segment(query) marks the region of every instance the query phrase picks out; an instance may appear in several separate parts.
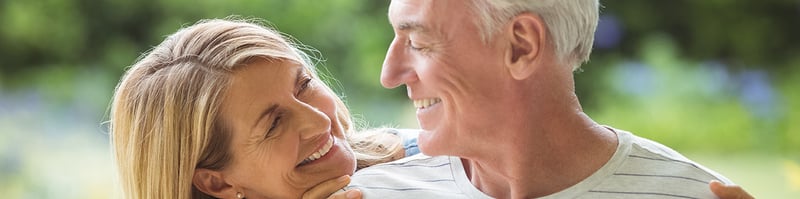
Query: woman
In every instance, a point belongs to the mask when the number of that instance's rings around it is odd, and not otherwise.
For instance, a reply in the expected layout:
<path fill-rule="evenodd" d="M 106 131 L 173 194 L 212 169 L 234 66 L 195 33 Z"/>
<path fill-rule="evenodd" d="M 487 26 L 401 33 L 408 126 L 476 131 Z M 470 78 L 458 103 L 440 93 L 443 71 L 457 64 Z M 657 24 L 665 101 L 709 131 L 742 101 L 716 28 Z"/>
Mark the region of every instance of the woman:
<path fill-rule="evenodd" d="M 111 113 L 112 143 L 125 198 L 298 198 L 314 186 L 331 179 L 330 184 L 346 185 L 347 176 L 354 172 L 357 158 L 362 166 L 388 161 L 402 156 L 403 151 L 396 137 L 381 138 L 387 134 L 370 133 L 354 135 L 348 111 L 341 100 L 315 74 L 308 56 L 301 51 L 301 47 L 274 30 L 244 21 L 208 20 L 180 30 L 167 38 L 143 57 L 128 70 L 118 85 L 113 101 Z"/>
<path fill-rule="evenodd" d="M 354 134 L 348 111 L 344 104 L 315 74 L 308 56 L 298 49 L 302 48 L 276 31 L 247 21 L 225 20 L 207 20 L 182 29 L 170 36 L 144 56 L 125 73 L 115 92 L 111 113 L 112 145 L 122 187 L 123 198 L 315 198 L 324 197 L 345 186 L 355 169 L 400 158 L 404 151 L 398 138 L 381 130 Z M 719 184 L 713 184 L 718 195 L 733 198 L 745 193 L 734 188 L 719 189 Z M 352 190 L 335 197 L 354 196 Z"/>

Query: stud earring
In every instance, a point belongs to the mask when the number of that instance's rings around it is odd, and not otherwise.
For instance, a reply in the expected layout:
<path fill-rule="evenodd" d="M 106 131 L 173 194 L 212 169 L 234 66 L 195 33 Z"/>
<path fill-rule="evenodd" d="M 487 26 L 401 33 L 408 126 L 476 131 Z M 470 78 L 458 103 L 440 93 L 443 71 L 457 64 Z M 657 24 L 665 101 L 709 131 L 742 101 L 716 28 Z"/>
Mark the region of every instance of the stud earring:
<path fill-rule="evenodd" d="M 237 192 L 236 195 L 237 198 L 240 199 L 244 199 L 244 194 L 240 193 L 242 192 Z"/>

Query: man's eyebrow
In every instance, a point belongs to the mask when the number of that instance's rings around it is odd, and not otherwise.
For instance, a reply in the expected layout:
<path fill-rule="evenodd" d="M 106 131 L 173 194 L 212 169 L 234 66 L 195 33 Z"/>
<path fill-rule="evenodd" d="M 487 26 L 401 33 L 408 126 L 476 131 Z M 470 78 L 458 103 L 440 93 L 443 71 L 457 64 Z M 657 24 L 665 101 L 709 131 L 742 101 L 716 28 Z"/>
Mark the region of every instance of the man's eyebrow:
<path fill-rule="evenodd" d="M 406 21 L 404 22 L 400 22 L 397 26 L 398 30 L 403 31 L 420 32 L 424 32 L 427 30 L 425 26 L 420 23 L 416 21 Z"/>
<path fill-rule="evenodd" d="M 262 121 L 264 117 L 271 115 L 276 111 L 279 106 L 277 105 L 279 104 L 272 104 L 268 108 L 264 110 L 253 124 L 253 127 L 251 128 L 255 129 L 259 123 L 259 121 Z"/>

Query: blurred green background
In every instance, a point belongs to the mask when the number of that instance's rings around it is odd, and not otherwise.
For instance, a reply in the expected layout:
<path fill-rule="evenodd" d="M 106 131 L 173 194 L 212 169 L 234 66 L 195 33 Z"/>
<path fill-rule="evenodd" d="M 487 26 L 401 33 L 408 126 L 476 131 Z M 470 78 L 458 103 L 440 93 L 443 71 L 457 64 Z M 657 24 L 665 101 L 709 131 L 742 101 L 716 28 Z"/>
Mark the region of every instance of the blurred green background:
<path fill-rule="evenodd" d="M 179 28 L 204 18 L 220 18 L 230 15 L 265 18 L 280 30 L 317 49 L 324 60 L 319 66 L 337 80 L 330 82 L 345 99 L 364 127 L 386 126 L 416 128 L 412 105 L 407 102 L 404 89 L 384 90 L 379 83 L 380 66 L 393 34 L 386 17 L 387 0 L 233 0 L 0 0 L 0 194 L 12 198 L 113 198 L 113 174 L 106 120 L 110 96 L 123 71 L 141 54 Z M 800 88 L 800 0 L 733 1 L 713 0 L 641 1 L 605 1 L 592 60 L 576 73 L 578 94 L 588 114 L 599 122 L 630 131 L 669 146 L 740 184 L 758 198 L 800 198 Z"/>

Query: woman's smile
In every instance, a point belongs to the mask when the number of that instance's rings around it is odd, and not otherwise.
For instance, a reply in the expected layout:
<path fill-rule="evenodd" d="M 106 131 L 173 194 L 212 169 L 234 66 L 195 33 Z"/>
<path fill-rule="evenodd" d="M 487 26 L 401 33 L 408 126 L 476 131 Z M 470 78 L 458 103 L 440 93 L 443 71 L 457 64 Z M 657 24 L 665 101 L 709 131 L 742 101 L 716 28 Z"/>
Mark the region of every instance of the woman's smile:
<path fill-rule="evenodd" d="M 319 159 L 327 154 L 333 146 L 334 142 L 334 140 L 330 135 L 322 138 L 324 138 L 323 145 L 318 147 L 318 150 L 303 160 L 298 164 L 298 167 L 314 162 L 314 161 Z"/>

